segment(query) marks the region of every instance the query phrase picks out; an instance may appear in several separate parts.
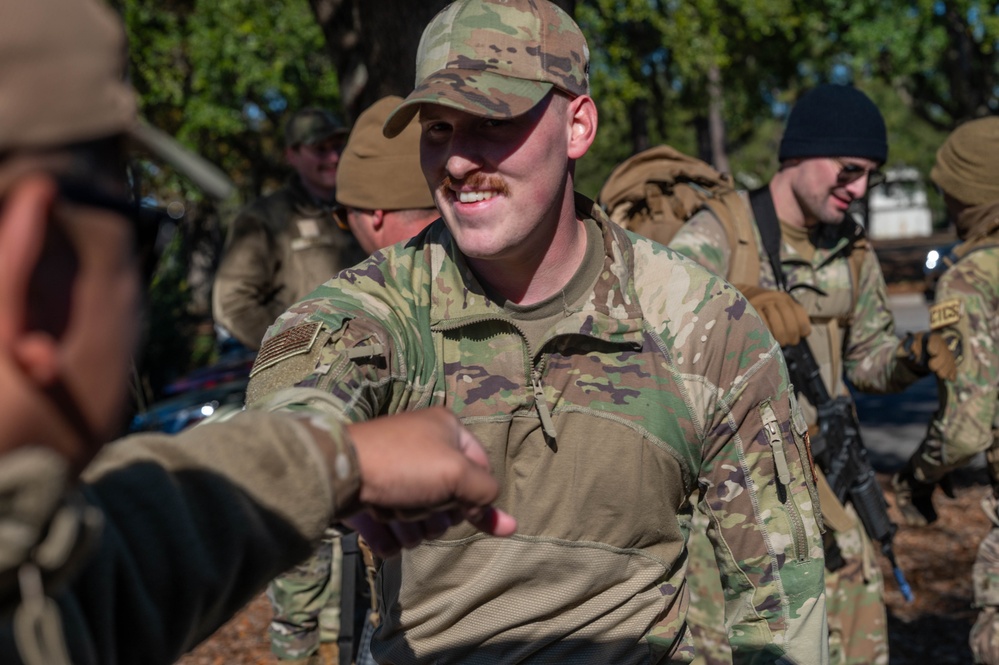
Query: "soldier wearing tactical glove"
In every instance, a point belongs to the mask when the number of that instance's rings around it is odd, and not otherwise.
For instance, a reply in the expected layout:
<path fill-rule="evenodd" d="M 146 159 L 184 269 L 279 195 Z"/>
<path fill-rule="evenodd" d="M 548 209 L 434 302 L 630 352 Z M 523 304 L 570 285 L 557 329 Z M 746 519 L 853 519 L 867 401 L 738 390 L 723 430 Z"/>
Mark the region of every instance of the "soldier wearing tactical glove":
<path fill-rule="evenodd" d="M 781 347 L 796 345 L 812 331 L 807 311 L 785 291 L 765 289 L 757 285 L 740 284 L 735 286 L 758 312 Z"/>
<path fill-rule="evenodd" d="M 885 280 L 864 228 L 850 213 L 851 203 L 863 199 L 884 177 L 880 169 L 888 157 L 887 133 L 880 111 L 864 93 L 850 86 L 820 85 L 800 98 L 789 114 L 777 157 L 781 166 L 766 186 L 743 195 L 751 222 L 749 238 L 739 230 L 740 214 L 718 215 L 707 205 L 680 227 L 668 245 L 734 283 L 765 286 L 742 289 L 782 346 L 806 339 L 828 392 L 834 398 L 852 399 L 848 383 L 859 392 L 884 393 L 901 391 L 930 371 L 936 371 L 935 348 L 914 337 L 900 352 Z M 840 557 L 828 557 L 825 581 L 828 615 L 830 664 L 888 663 L 887 614 L 883 605 L 884 589 L 875 549 L 850 503 L 844 506 L 831 494 L 820 501 L 830 549 L 834 543 Z M 710 586 L 709 575 L 688 575 L 688 584 L 696 591 L 692 624 L 710 627 L 724 624 L 724 598 Z M 818 426 L 818 410 L 801 394 L 802 413 L 808 426 Z M 691 562 L 709 558 L 697 546 L 708 539 L 692 529 Z M 723 654 L 711 652 L 709 662 L 725 662 Z M 701 653 L 711 649 L 711 644 L 695 644 Z"/>
<path fill-rule="evenodd" d="M 931 479 L 927 477 L 925 470 L 915 463 L 916 455 L 895 475 L 892 482 L 896 497 L 896 505 L 907 525 L 915 527 L 925 526 L 937 520 L 937 513 L 932 502 L 933 491 L 942 476 Z M 955 381 L 957 374 L 957 359 L 942 334 L 934 331 L 908 333 L 898 346 L 897 355 L 914 373 L 925 375 L 932 372 L 941 381 Z"/>
<path fill-rule="evenodd" d="M 907 333 L 905 338 L 901 341 L 897 349 L 897 357 L 908 365 L 911 370 L 917 374 L 924 376 L 932 372 L 940 379 L 946 381 L 953 381 L 957 375 L 957 362 L 954 353 L 943 336 L 939 332 L 929 331 L 922 331 L 914 333 Z"/>
<path fill-rule="evenodd" d="M 930 177 L 943 193 L 949 215 L 963 243 L 953 250 L 949 267 L 937 284 L 935 304 L 930 308 L 931 338 L 924 348 L 932 355 L 935 344 L 944 342 L 954 359 L 954 370 L 949 373 L 929 361 L 928 365 L 943 381 L 939 384 L 940 406 L 930 422 L 924 440 L 895 480 L 897 503 L 910 526 L 926 524 L 935 517 L 929 497 L 934 485 L 951 471 L 962 466 L 984 450 L 993 487 L 999 486 L 999 335 L 999 312 L 996 307 L 999 293 L 999 171 L 999 118 L 991 117 L 965 123 L 953 132 L 938 152 Z"/>

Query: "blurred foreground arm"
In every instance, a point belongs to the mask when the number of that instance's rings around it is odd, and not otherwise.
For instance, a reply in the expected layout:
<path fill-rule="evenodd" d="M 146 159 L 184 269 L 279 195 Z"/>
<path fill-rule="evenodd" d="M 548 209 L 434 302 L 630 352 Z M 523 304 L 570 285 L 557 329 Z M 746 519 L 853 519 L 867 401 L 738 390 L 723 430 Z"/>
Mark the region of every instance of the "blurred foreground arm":
<path fill-rule="evenodd" d="M 305 414 L 246 412 L 226 422 L 196 427 L 177 436 L 137 435 L 108 446 L 85 472 L 82 492 L 87 502 L 104 512 L 105 526 L 94 554 L 58 599 L 71 660 L 77 663 L 171 663 L 212 633 L 265 587 L 268 581 L 308 555 L 330 521 L 362 511 L 362 529 L 384 555 L 414 543 L 413 533 L 428 533 L 466 517 L 491 534 L 508 535 L 516 528 L 512 518 L 488 507 L 500 489 L 487 470 L 482 450 L 450 412 L 434 409 L 355 426 L 342 426 L 331 418 Z M 0 653 L 8 653 L 9 625 L 0 625 Z"/>

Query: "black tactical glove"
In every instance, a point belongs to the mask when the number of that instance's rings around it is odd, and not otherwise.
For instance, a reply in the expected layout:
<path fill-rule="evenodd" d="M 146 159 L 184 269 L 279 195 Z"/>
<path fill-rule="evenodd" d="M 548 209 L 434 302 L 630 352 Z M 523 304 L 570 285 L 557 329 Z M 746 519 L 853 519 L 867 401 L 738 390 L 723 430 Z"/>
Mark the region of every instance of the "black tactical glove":
<path fill-rule="evenodd" d="M 915 479 L 911 463 L 909 464 L 893 476 L 892 483 L 895 493 L 895 503 L 906 524 L 913 527 L 923 527 L 936 521 L 938 516 L 933 505 L 932 496 L 936 483 L 930 483 Z"/>

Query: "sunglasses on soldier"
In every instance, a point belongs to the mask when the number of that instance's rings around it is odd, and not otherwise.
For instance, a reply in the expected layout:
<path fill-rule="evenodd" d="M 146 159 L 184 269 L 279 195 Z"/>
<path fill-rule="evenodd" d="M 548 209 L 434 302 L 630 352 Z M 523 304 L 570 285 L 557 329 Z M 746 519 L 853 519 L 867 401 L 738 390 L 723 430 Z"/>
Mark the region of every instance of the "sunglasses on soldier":
<path fill-rule="evenodd" d="M 836 176 L 837 184 L 842 186 L 850 184 L 865 176 L 867 177 L 867 187 L 872 188 L 884 183 L 886 179 L 885 174 L 876 168 L 870 169 L 864 167 L 857 164 L 846 162 L 838 158 L 831 158 L 835 163 L 839 165 L 840 169 Z"/>

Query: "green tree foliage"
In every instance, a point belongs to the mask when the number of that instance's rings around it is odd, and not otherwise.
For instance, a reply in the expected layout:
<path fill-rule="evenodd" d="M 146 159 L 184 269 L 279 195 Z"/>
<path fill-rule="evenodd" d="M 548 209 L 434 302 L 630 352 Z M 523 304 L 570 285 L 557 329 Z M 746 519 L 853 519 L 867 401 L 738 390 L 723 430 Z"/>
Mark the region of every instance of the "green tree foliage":
<path fill-rule="evenodd" d="M 747 185 L 765 181 L 777 167 L 776 154 L 785 114 L 801 93 L 821 82 L 854 84 L 872 96 L 885 113 L 891 145 L 889 164 L 906 164 L 927 173 L 936 149 L 947 132 L 961 120 L 997 111 L 999 87 L 995 49 L 999 26 L 998 4 L 973 0 L 721 0 L 579 0 L 576 15 L 593 48 L 593 92 L 600 108 L 602 129 L 592 153 L 579 166 L 583 190 L 594 194 L 616 162 L 660 141 L 719 164 L 725 156 L 733 173 Z M 710 118 L 714 109 L 724 121 L 722 155 L 712 148 Z"/>
<path fill-rule="evenodd" d="M 142 113 L 154 123 L 223 168 L 235 180 L 243 199 L 254 198 L 284 174 L 280 130 L 288 113 L 310 104 L 338 109 L 338 87 L 322 35 L 306 0 L 265 1 L 257 0 L 123 0 L 120 4 L 130 40 L 131 79 L 140 96 Z M 156 178 L 156 187 L 169 189 L 172 183 Z M 198 197 L 198 192 L 184 191 L 188 199 Z"/>
<path fill-rule="evenodd" d="M 728 167 L 747 187 L 768 179 L 777 166 L 776 153 L 786 112 L 802 92 L 820 82 L 852 83 L 872 96 L 886 116 L 891 146 L 889 165 L 910 165 L 926 174 L 945 133 L 965 119 L 999 112 L 996 47 L 999 36 L 999 4 L 978 0 L 558 0 L 576 17 L 589 41 L 592 57 L 591 82 L 601 119 L 596 145 L 577 165 L 577 182 L 582 192 L 594 196 L 614 165 L 638 150 L 663 142 Z M 448 0 L 287 0 L 117 0 L 131 41 L 132 80 L 140 94 L 144 116 L 224 168 L 238 185 L 241 197 L 222 212 L 161 165 L 142 164 L 142 190 L 158 202 L 185 201 L 182 244 L 174 246 L 183 266 L 170 274 L 185 276 L 191 299 L 198 301 L 199 288 L 186 271 L 197 248 L 217 248 L 221 240 L 220 221 L 229 218 L 231 207 L 256 197 L 284 176 L 279 130 L 289 111 L 309 104 L 330 107 L 351 119 L 384 93 L 405 94 L 411 87 L 416 47 L 425 22 Z"/>
<path fill-rule="evenodd" d="M 794 55 L 811 42 L 799 39 L 805 21 L 788 0 L 736 2 L 731 0 L 695 0 L 689 3 L 672 0 L 584 0 L 577 5 L 577 18 L 590 40 L 593 53 L 593 85 L 605 128 L 610 123 L 617 130 L 605 133 L 596 147 L 596 158 L 583 169 L 584 183 L 597 174 L 593 162 L 602 162 L 604 177 L 615 162 L 662 141 L 713 162 L 709 122 L 713 109 L 725 122 L 727 141 L 725 152 L 755 138 L 759 125 L 774 117 L 774 104 L 780 101 L 789 85 L 794 86 L 798 69 Z"/>
<path fill-rule="evenodd" d="M 115 5 L 123 17 L 129 41 L 130 78 L 139 95 L 141 115 L 223 169 L 237 185 L 239 196 L 219 207 L 165 165 L 141 160 L 135 170 L 140 195 L 150 204 L 168 208 L 178 220 L 178 234 L 167 244 L 156 271 L 150 276 L 148 341 L 139 374 L 153 399 L 166 382 L 211 359 L 194 351 L 205 346 L 197 335 L 212 337 L 206 324 L 211 281 L 224 235 L 224 225 L 239 205 L 276 186 L 286 175 L 280 130 L 289 114 L 301 107 L 313 105 L 339 110 L 338 83 L 320 30 L 306 0 L 267 2 L 260 0 L 119 0 Z"/>
<path fill-rule="evenodd" d="M 832 28 L 841 33 L 842 56 L 852 69 L 864 72 L 888 84 L 920 118 L 942 130 L 949 130 L 967 119 L 999 113 L 999 61 L 996 56 L 999 43 L 999 2 L 977 0 L 896 0 L 881 2 L 870 0 L 857 4 L 843 0 L 823 0 L 825 11 L 837 19 Z"/>

